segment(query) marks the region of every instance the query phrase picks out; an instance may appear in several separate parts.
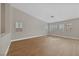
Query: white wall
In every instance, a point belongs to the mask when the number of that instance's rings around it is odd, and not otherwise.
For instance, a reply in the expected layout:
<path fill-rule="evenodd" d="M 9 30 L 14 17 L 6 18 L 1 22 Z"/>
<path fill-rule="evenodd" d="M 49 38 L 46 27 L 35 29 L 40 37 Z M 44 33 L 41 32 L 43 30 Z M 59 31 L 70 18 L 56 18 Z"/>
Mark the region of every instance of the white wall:
<path fill-rule="evenodd" d="M 57 26 L 57 28 L 54 32 L 53 29 L 55 28 L 51 28 L 52 31 L 48 31 L 51 32 L 48 34 L 52 35 L 56 35 L 62 37 L 71 38 L 75 39 L 79 39 L 79 18 L 76 18 L 72 19 L 65 21 L 53 23 L 49 24 L 52 26 L 56 24 Z M 70 30 L 66 30 L 66 24 L 72 24 L 71 27 L 71 32 Z M 64 25 L 64 29 L 61 30 L 58 28 L 60 24 L 63 24 Z"/>
<path fill-rule="evenodd" d="M 18 39 L 31 37 L 35 37 L 43 35 L 47 35 L 48 29 L 48 24 L 43 21 L 40 20 L 32 16 L 28 15 L 28 14 L 21 11 L 15 8 L 12 8 L 12 14 L 13 18 L 12 16 L 13 22 L 12 20 L 13 24 L 12 26 L 13 26 L 12 30 L 13 34 L 12 37 L 13 35 L 13 40 Z M 16 22 L 17 21 L 21 21 L 23 24 L 23 31 L 21 32 L 16 32 L 16 27 L 15 29 L 16 24 L 15 26 Z"/>

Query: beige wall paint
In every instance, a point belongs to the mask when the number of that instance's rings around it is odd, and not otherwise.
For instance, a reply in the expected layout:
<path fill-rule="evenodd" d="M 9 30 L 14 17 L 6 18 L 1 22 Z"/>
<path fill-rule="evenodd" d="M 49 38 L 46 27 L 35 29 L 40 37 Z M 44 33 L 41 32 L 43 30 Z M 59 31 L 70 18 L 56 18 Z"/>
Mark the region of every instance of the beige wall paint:
<path fill-rule="evenodd" d="M 60 31 L 58 28 L 56 31 L 50 32 L 50 34 L 55 35 L 53 34 L 60 36 L 64 36 L 74 38 L 79 38 L 79 18 L 75 18 L 73 19 L 72 19 L 65 21 L 53 23 L 49 24 L 52 25 L 57 24 L 59 26 L 61 24 L 70 24 L 71 23 L 72 24 L 72 28 L 71 32 L 67 31 L 66 32 L 64 28 L 64 31 Z M 53 29 L 52 28 L 52 30 L 53 30 Z"/>

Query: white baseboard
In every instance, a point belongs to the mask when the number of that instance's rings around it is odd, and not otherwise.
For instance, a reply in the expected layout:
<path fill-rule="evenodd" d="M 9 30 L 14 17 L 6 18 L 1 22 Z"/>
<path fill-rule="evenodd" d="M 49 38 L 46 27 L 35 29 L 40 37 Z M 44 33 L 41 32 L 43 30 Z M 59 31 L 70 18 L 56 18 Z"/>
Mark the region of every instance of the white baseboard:
<path fill-rule="evenodd" d="M 9 50 L 9 48 L 11 43 L 10 43 L 7 48 L 5 52 L 4 56 L 7 56 L 7 54 Z"/>
<path fill-rule="evenodd" d="M 54 34 L 50 34 L 50 35 L 55 36 L 66 38 L 72 39 L 76 39 L 79 40 L 79 38 L 75 37 L 66 36 Z"/>
<path fill-rule="evenodd" d="M 7 54 L 9 50 L 9 48 L 11 44 L 11 33 L 9 33 L 9 38 L 7 39 L 10 39 L 9 45 L 8 45 L 4 55 L 7 56 Z"/>
<path fill-rule="evenodd" d="M 28 37 L 18 38 L 20 39 L 11 40 L 11 42 L 23 40 L 33 38 L 42 36 L 46 36 L 47 34 L 43 35 L 37 35 Z"/>
<path fill-rule="evenodd" d="M 11 43 L 11 33 L 9 33 L 3 36 L 3 37 L 1 37 L 2 40 L 4 40 L 2 43 L 7 43 L 7 45 L 5 46 L 4 44 L 2 48 L 2 55 L 6 56 L 8 52 L 9 49 L 9 47 Z M 5 40 L 8 40 L 7 42 Z M 9 39 L 9 40 L 8 39 Z M 5 41 L 5 42 L 4 41 Z M 5 48 L 6 47 L 6 48 Z M 3 50 L 4 49 L 4 50 Z"/>

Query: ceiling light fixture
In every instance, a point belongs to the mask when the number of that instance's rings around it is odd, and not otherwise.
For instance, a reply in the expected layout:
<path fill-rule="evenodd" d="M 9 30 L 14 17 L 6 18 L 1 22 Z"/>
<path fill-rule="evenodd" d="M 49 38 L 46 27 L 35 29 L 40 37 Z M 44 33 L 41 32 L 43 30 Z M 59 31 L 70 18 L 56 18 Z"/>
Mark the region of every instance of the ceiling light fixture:
<path fill-rule="evenodd" d="M 52 18 L 55 16 L 50 16 Z"/>

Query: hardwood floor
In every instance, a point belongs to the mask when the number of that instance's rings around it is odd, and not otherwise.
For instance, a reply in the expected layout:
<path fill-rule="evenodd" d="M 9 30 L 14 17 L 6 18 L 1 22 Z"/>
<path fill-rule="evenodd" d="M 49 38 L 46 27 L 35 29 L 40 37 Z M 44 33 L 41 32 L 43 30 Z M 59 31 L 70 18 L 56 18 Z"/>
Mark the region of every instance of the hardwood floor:
<path fill-rule="evenodd" d="M 74 39 L 73 41 L 73 39 L 69 39 L 58 37 L 43 36 L 41 37 L 33 38 L 19 41 L 13 42 L 12 42 L 9 50 L 7 55 L 10 56 L 79 56 L 79 40 Z"/>

